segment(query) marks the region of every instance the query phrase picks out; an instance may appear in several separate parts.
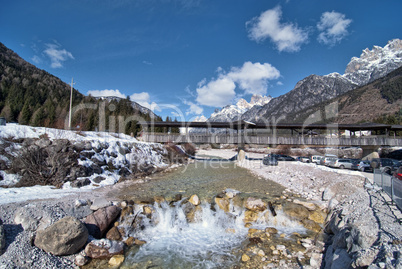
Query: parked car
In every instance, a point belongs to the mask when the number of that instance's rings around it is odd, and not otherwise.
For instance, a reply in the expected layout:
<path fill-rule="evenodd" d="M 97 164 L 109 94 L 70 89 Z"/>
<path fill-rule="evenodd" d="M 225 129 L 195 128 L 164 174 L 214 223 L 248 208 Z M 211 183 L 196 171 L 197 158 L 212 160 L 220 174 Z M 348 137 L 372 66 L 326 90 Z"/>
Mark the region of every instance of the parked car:
<path fill-rule="evenodd" d="M 321 159 L 320 163 L 321 165 L 330 166 L 331 163 L 335 162 L 338 158 L 334 155 L 325 155 L 327 156 L 323 156 L 325 157 Z"/>
<path fill-rule="evenodd" d="M 301 157 L 297 157 L 296 160 L 301 162 L 310 163 L 311 161 L 312 160 L 308 157 L 302 156 Z"/>
<path fill-rule="evenodd" d="M 325 157 L 323 156 L 318 155 L 314 155 L 312 156 L 311 157 L 311 162 L 313 163 L 320 164 L 321 159 Z"/>
<path fill-rule="evenodd" d="M 394 172 L 393 176 L 398 179 L 401 180 L 402 180 L 402 166 L 400 167 Z"/>
<path fill-rule="evenodd" d="M 282 154 L 279 154 L 277 158 L 279 162 L 280 161 L 296 161 L 296 159 L 290 156 Z"/>
<path fill-rule="evenodd" d="M 331 167 L 343 169 L 348 168 L 346 169 L 351 169 L 352 167 L 353 161 L 350 159 L 336 159 L 335 162 L 332 162 L 328 165 Z"/>
<path fill-rule="evenodd" d="M 354 162 L 352 165 L 352 169 L 354 170 L 358 170 L 362 172 L 366 172 L 373 171 L 373 170 L 370 164 L 370 161 L 366 160 L 362 160 L 359 162 Z"/>
<path fill-rule="evenodd" d="M 276 166 L 278 165 L 278 161 L 277 158 L 276 158 L 270 154 L 265 156 L 264 156 L 263 160 L 263 164 L 265 165 Z"/>
<path fill-rule="evenodd" d="M 269 155 L 274 157 L 279 161 L 296 161 L 296 159 L 290 156 L 282 154 L 269 154 Z"/>
<path fill-rule="evenodd" d="M 376 158 L 371 161 L 371 167 L 374 169 L 379 169 L 382 173 L 386 173 L 390 175 L 392 174 L 392 168 L 394 164 L 395 163 L 391 160 L 393 159 L 383 158 Z"/>
<path fill-rule="evenodd" d="M 394 171 L 398 170 L 398 168 L 402 166 L 402 161 L 398 161 L 398 160 L 391 159 L 394 163 L 394 165 L 392 167 L 392 172 L 396 172 Z"/>
<path fill-rule="evenodd" d="M 335 155 L 331 154 L 324 154 L 326 155 L 322 157 L 320 161 L 320 165 L 323 165 L 328 166 L 328 164 L 332 161 L 337 161 L 335 160 L 339 158 Z"/>

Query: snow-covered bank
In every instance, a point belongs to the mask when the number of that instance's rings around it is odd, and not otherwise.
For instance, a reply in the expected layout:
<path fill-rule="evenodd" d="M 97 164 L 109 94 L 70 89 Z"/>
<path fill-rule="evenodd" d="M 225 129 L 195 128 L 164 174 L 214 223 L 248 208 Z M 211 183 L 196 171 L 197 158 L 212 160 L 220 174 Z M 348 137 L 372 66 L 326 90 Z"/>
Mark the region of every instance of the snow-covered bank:
<path fill-rule="evenodd" d="M 53 186 L 37 186 L 17 188 L 12 188 L 21 179 L 19 175 L 4 171 L 0 171 L 0 186 L 8 188 L 0 188 L 0 204 L 23 202 L 27 200 L 57 198 L 77 192 L 87 192 L 99 187 L 116 184 L 122 177 L 128 177 L 138 174 L 149 173 L 167 168 L 169 164 L 166 148 L 162 144 L 140 142 L 130 136 L 122 134 L 102 132 L 82 132 L 36 127 L 25 126 L 16 124 L 7 124 L 7 126 L 0 126 L 0 143 L 5 151 L 11 155 L 22 149 L 35 147 L 45 150 L 48 155 L 53 154 L 57 150 L 61 152 L 74 151 L 77 157 L 72 167 L 66 167 L 69 178 L 60 189 Z M 1 160 L 6 167 L 10 162 L 7 156 L 1 155 Z"/>
<path fill-rule="evenodd" d="M 134 142 L 143 143 L 132 137 L 128 135 L 116 133 L 106 132 L 84 131 L 74 131 L 59 129 L 40 127 L 35 127 L 23 125 L 9 123 L 5 126 L 0 126 L 0 138 L 26 139 L 27 138 L 39 138 L 45 134 L 50 140 L 61 139 L 66 139 L 72 141 L 90 141 L 109 142 L 113 141 L 128 142 Z"/>

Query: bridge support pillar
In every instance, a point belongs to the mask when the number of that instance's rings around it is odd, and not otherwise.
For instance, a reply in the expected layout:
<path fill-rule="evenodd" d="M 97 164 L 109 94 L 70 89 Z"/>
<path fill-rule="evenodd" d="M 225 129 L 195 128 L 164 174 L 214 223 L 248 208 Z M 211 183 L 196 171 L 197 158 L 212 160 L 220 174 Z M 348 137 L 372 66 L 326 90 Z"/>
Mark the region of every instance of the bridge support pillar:
<path fill-rule="evenodd" d="M 381 146 L 363 146 L 361 147 L 363 151 L 362 158 L 364 160 L 372 160 L 374 158 L 379 158 L 379 154 L 378 151 L 380 147 Z"/>

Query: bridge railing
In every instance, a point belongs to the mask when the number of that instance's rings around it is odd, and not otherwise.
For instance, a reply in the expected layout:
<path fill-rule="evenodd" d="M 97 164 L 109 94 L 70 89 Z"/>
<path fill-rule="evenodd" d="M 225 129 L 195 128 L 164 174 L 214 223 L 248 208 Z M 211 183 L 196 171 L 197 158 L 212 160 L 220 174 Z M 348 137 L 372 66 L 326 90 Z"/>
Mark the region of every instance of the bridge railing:
<path fill-rule="evenodd" d="M 387 136 L 375 136 L 353 137 L 337 137 L 315 136 L 310 137 L 304 136 L 261 135 L 245 135 L 241 133 L 221 134 L 175 134 L 153 133 L 144 133 L 140 139 L 141 140 L 147 142 L 169 143 L 167 142 L 180 143 L 213 144 L 252 144 L 275 145 L 315 145 L 338 146 L 376 146 L 381 145 L 398 146 L 402 146 L 402 138 L 395 138 Z"/>

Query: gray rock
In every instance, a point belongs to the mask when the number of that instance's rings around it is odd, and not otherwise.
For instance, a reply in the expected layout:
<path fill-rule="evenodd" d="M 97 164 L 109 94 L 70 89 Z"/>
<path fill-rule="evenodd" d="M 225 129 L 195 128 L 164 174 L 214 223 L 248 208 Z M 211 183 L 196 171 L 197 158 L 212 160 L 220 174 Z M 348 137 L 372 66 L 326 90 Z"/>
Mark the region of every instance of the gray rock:
<path fill-rule="evenodd" d="M 357 268 L 367 267 L 371 265 L 379 252 L 379 250 L 374 248 L 368 248 L 370 249 L 365 249 L 355 254 L 354 260 L 352 264 L 352 267 Z"/>
<path fill-rule="evenodd" d="M 335 194 L 329 187 L 325 189 L 322 195 L 322 200 L 325 201 L 330 201 L 334 196 L 335 198 Z"/>
<path fill-rule="evenodd" d="M 35 246 L 47 252 L 60 256 L 67 255 L 71 255 L 76 253 L 84 246 L 87 241 L 88 237 L 88 231 L 83 223 L 82 223 L 77 219 L 73 217 L 65 217 L 52 225 L 43 230 L 37 232 L 34 242 Z"/>
<path fill-rule="evenodd" d="M 79 179 L 72 182 L 71 183 L 71 187 L 78 188 L 80 188 L 84 186 L 90 185 L 91 183 L 90 179 L 86 178 L 82 179 Z"/>
<path fill-rule="evenodd" d="M 90 208 L 90 205 L 87 204 L 78 206 L 75 204 L 76 205 L 72 205 L 65 208 L 64 209 L 67 215 L 72 216 L 78 219 L 82 219 L 87 216 L 91 214 L 93 212 Z"/>
<path fill-rule="evenodd" d="M 108 200 L 102 197 L 100 198 L 95 198 L 92 202 L 92 204 L 90 208 L 91 210 L 95 211 L 101 208 L 106 207 L 111 205 L 111 202 Z M 104 180 L 103 176 L 102 179 L 103 180 Z"/>
<path fill-rule="evenodd" d="M 25 206 L 18 209 L 17 210 L 14 217 L 14 223 L 18 225 L 19 224 L 21 224 L 22 228 L 27 231 L 34 231 L 38 228 L 40 220 L 42 219 L 43 212 L 36 207 L 36 206 L 29 204 Z"/>
<path fill-rule="evenodd" d="M 343 269 L 350 268 L 351 262 L 352 261 L 349 255 L 345 249 L 334 249 L 332 245 L 328 247 L 325 257 L 325 269 Z"/>
<path fill-rule="evenodd" d="M 102 182 L 102 181 L 106 179 L 102 176 L 98 176 L 94 178 L 93 177 L 93 182 L 98 183 Z"/>

